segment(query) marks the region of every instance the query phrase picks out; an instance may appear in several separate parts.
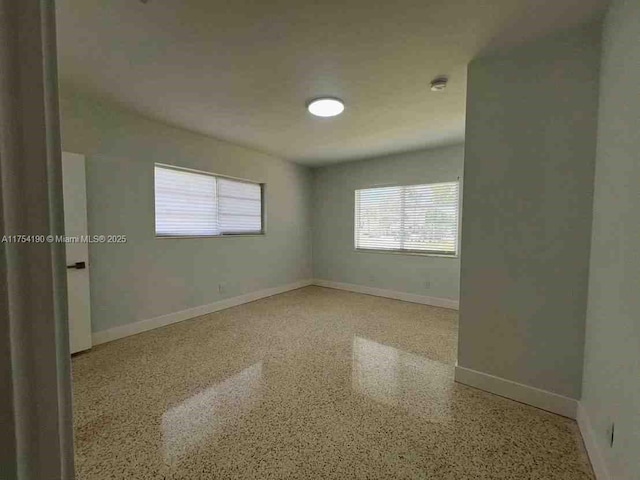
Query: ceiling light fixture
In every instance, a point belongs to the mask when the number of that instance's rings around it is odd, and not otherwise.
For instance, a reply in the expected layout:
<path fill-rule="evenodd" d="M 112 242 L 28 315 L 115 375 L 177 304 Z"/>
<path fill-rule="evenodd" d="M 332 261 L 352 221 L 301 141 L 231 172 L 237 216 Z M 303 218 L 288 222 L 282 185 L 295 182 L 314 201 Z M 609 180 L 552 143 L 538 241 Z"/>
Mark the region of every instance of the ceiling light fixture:
<path fill-rule="evenodd" d="M 307 104 L 307 108 L 310 113 L 316 116 L 323 117 L 332 117 L 341 114 L 345 108 L 344 104 L 341 99 L 330 97 L 323 97 L 310 100 Z"/>

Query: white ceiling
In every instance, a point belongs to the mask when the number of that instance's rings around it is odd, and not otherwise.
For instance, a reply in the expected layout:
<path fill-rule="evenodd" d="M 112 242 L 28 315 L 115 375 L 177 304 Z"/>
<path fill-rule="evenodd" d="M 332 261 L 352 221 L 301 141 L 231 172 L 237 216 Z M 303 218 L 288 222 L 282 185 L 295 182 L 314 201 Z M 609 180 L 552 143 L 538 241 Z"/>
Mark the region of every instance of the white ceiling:
<path fill-rule="evenodd" d="M 316 165 L 463 141 L 467 63 L 480 52 L 507 46 L 587 20 L 606 6 L 607 0 L 402 0 L 373 2 L 369 0 L 150 0 L 145 4 L 137 0 L 57 0 L 59 68 L 62 83 L 109 99 L 149 117 L 190 130 L 269 152 L 305 164 Z M 330 119 L 313 118 L 305 109 L 305 101 L 323 94 L 343 98 L 347 107 L 343 115 Z M 440 73 L 450 75 L 450 86 L 444 94 L 429 92 L 429 82 Z"/>

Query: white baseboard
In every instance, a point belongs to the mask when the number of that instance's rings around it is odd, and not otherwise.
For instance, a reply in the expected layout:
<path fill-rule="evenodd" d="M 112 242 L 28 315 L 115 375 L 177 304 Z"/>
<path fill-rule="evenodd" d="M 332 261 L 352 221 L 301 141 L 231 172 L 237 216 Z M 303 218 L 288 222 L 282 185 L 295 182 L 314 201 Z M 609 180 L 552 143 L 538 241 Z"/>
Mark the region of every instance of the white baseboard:
<path fill-rule="evenodd" d="M 97 345 L 182 321 L 221 310 L 300 288 L 311 285 L 315 285 L 383 297 L 397 299 L 411 302 L 447 308 L 458 309 L 458 304 L 457 300 L 430 297 L 363 286 L 319 280 L 308 279 L 290 284 L 248 293 L 209 304 L 191 308 L 149 319 L 145 319 L 109 329 L 92 333 L 92 345 Z"/>
<path fill-rule="evenodd" d="M 578 402 L 577 400 L 534 387 L 522 384 L 485 373 L 462 367 L 456 365 L 455 370 L 455 381 L 467 385 L 501 396 L 551 412 L 573 419 L 576 419 Z"/>
<path fill-rule="evenodd" d="M 196 317 L 254 301 L 289 291 L 305 287 L 313 284 L 312 280 L 308 279 L 285 285 L 261 290 L 226 299 L 209 304 L 191 308 L 149 319 L 140 320 L 132 323 L 97 332 L 92 332 L 92 341 L 93 345 L 97 345 L 175 323 Z"/>
<path fill-rule="evenodd" d="M 395 299 L 415 303 L 458 310 L 459 306 L 458 300 L 446 298 L 433 297 L 390 290 L 373 287 L 344 283 L 336 282 L 320 279 L 313 279 L 313 285 L 365 294 L 387 298 Z"/>
<path fill-rule="evenodd" d="M 611 480 L 611 476 L 606 465 L 602 452 L 598 445 L 588 414 L 582 403 L 579 403 L 577 411 L 577 422 L 596 478 L 598 480 Z"/>

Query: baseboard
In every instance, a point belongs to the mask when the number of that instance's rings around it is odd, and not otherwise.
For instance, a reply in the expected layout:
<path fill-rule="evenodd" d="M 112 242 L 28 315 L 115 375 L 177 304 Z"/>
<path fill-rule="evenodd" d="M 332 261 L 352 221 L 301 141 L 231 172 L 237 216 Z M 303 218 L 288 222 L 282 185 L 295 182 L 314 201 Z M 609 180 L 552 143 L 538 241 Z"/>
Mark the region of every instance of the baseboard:
<path fill-rule="evenodd" d="M 501 396 L 573 419 L 576 419 L 578 402 L 577 400 L 534 387 L 522 384 L 485 373 L 462 367 L 456 365 L 455 372 L 455 381 L 467 385 Z"/>
<path fill-rule="evenodd" d="M 140 320 L 132 323 L 97 332 L 92 332 L 92 339 L 93 345 L 97 345 L 175 323 L 203 315 L 251 302 L 278 294 L 312 285 L 313 281 L 309 279 L 285 285 L 261 290 L 226 299 L 209 304 L 191 308 L 149 319 Z"/>
<path fill-rule="evenodd" d="M 390 290 L 373 287 L 344 283 L 336 282 L 320 279 L 313 279 L 313 285 L 365 294 L 375 296 L 400 300 L 415 303 L 458 310 L 460 304 L 457 300 L 446 298 L 433 297 Z"/>
<path fill-rule="evenodd" d="M 611 476 L 606 465 L 602 452 L 598 445 L 591 423 L 586 410 L 580 402 L 577 409 L 577 422 L 596 478 L 598 480 L 611 480 Z"/>

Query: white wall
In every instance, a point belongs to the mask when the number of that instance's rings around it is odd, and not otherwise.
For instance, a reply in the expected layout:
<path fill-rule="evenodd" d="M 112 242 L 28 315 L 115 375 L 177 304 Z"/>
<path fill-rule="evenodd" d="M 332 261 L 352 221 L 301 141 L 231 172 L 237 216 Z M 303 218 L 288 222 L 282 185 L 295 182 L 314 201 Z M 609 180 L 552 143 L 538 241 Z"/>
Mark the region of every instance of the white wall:
<path fill-rule="evenodd" d="M 640 479 L 640 254 L 640 88 L 640 2 L 636 0 L 614 0 L 605 23 L 604 31 L 593 229 L 582 403 L 593 432 L 595 442 L 603 456 L 613 479 Z M 615 440 L 613 448 L 609 448 L 609 426 L 615 421 Z"/>
<path fill-rule="evenodd" d="M 313 261 L 315 278 L 331 281 L 385 289 L 400 292 L 454 300 L 458 300 L 460 259 L 385 253 L 355 252 L 354 247 L 354 190 L 382 184 L 409 184 L 452 181 L 462 177 L 464 146 L 458 145 L 450 147 L 420 151 L 328 166 L 314 169 Z M 428 280 L 430 287 L 425 287 Z"/>
<path fill-rule="evenodd" d="M 71 90 L 62 90 L 61 95 L 62 150 L 85 154 L 87 158 L 87 185 L 89 234 L 124 234 L 129 238 L 126 244 L 91 244 L 90 251 L 92 318 L 94 332 L 214 302 L 223 298 L 290 283 L 311 277 L 310 199 L 311 177 L 309 169 L 262 153 L 158 123 L 119 108 L 109 103 L 85 96 Z M 185 239 L 155 239 L 154 231 L 153 162 L 183 166 L 266 183 L 266 235 L 262 237 Z M 218 283 L 224 283 L 224 294 L 218 292 Z"/>
<path fill-rule="evenodd" d="M 459 366 L 576 399 L 580 397 L 590 241 L 598 89 L 599 25 L 590 25 L 549 38 L 545 38 L 498 55 L 474 60 L 469 66 L 462 227 L 462 255 L 459 340 Z"/>

